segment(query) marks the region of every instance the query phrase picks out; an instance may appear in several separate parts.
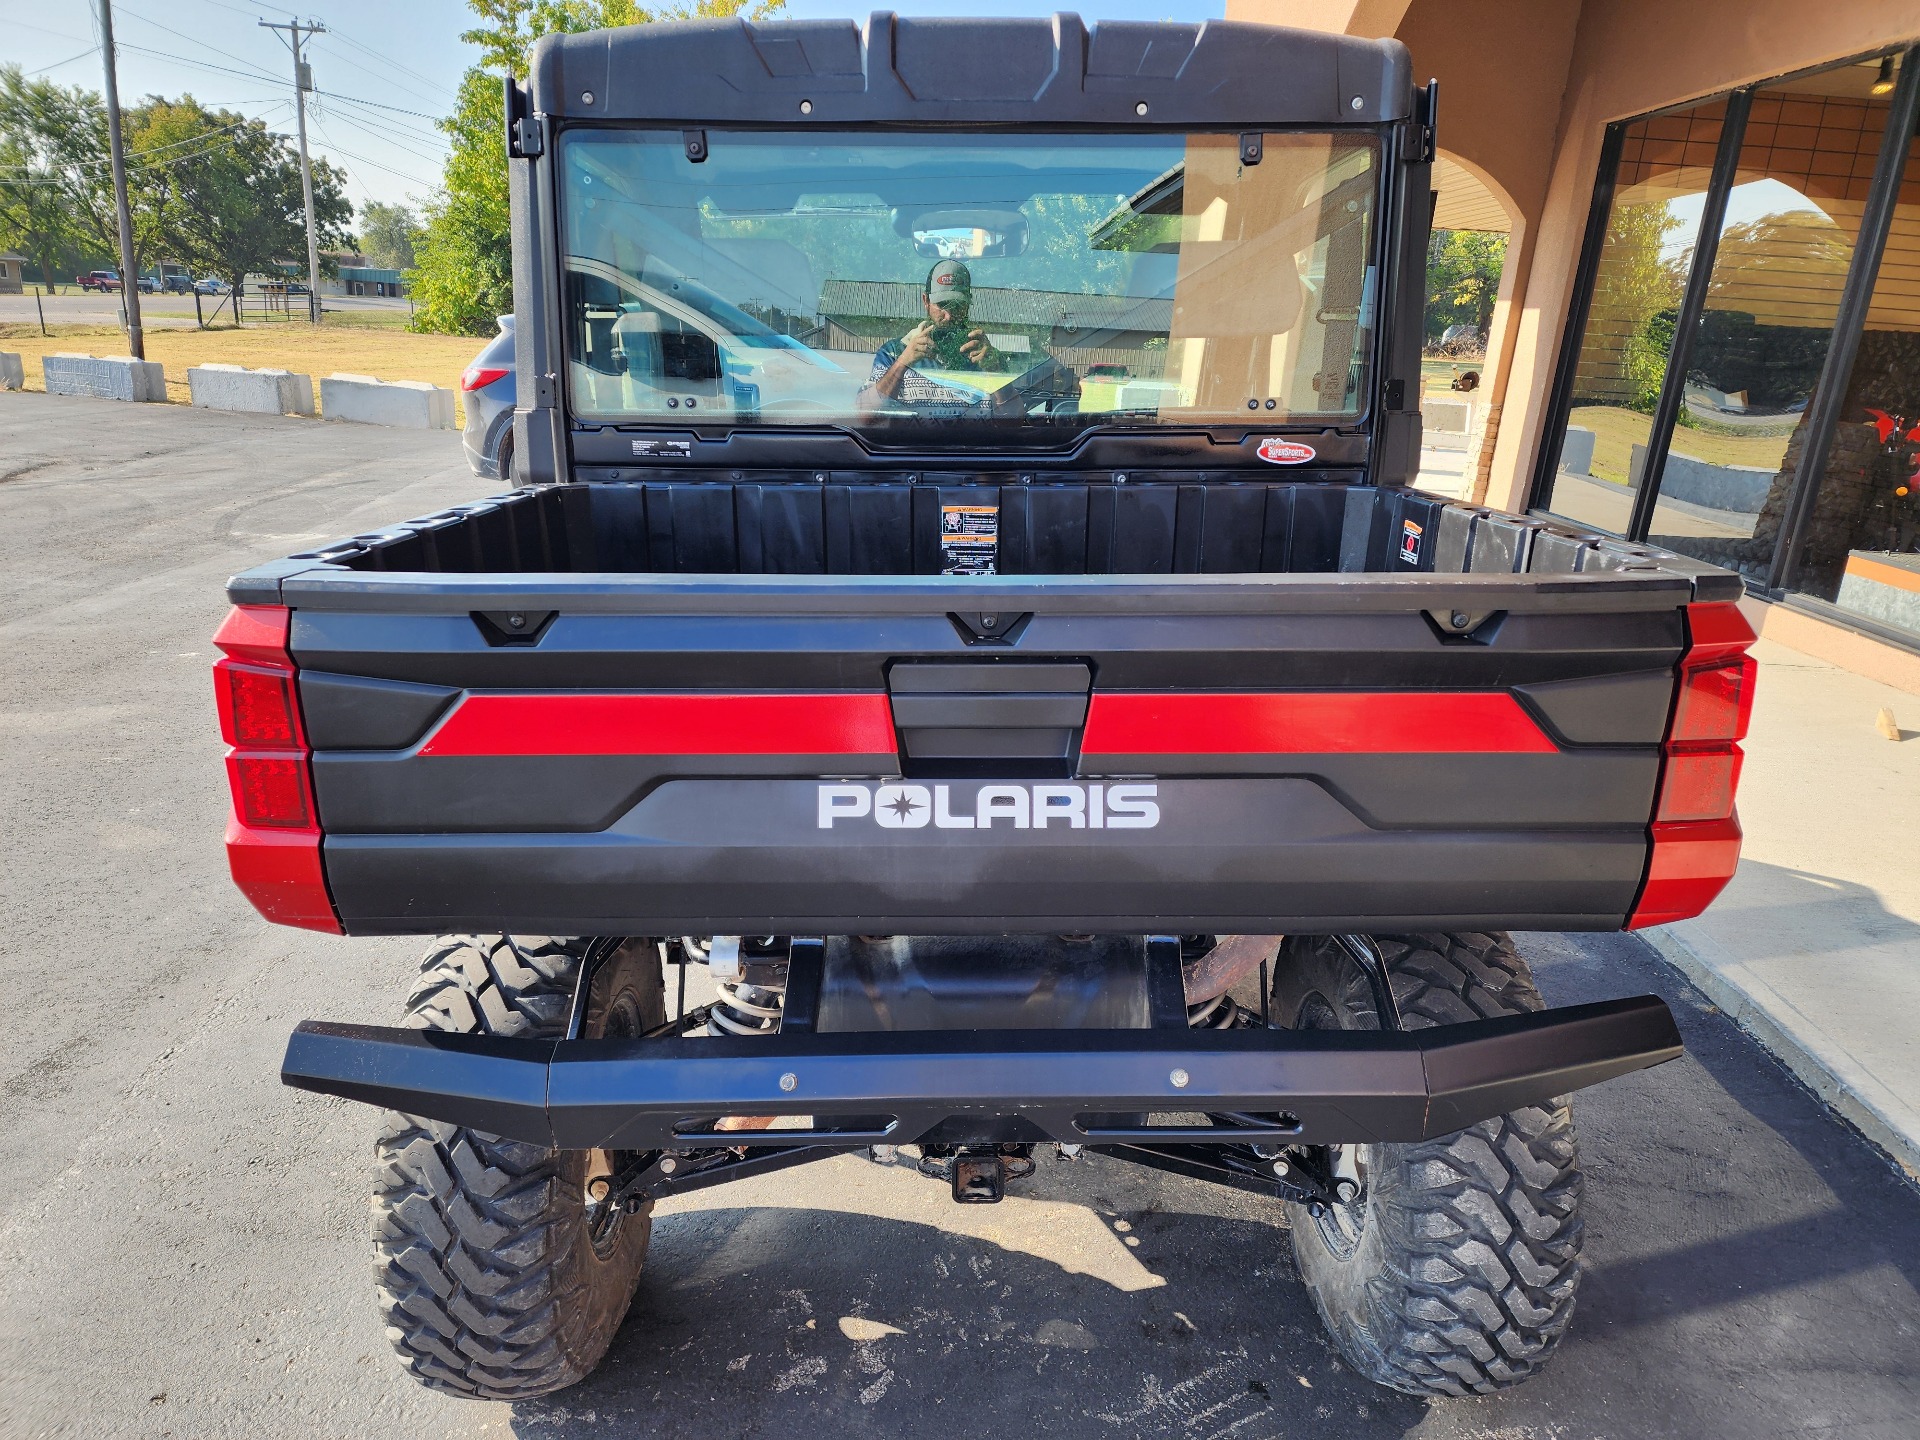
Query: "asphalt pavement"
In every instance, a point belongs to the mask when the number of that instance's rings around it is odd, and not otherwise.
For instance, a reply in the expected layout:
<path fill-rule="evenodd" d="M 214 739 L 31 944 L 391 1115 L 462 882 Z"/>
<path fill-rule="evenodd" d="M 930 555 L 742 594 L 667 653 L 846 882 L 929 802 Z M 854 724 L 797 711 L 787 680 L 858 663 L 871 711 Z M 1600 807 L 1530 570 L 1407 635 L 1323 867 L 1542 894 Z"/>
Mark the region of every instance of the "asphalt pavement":
<path fill-rule="evenodd" d="M 457 436 L 21 394 L 0 395 L 0 941 L 12 1024 L 0 1071 L 0 1435 L 240 1437 L 1007 1435 L 1236 1437 L 1800 1437 L 1912 1440 L 1920 1410 L 1920 1194 L 1634 936 L 1520 936 L 1552 1003 L 1654 990 L 1673 1002 L 1689 1047 L 1685 1060 L 1585 1092 L 1575 1102 L 1588 1178 L 1588 1268 L 1569 1340 L 1542 1378 L 1490 1400 L 1426 1403 L 1370 1387 L 1333 1358 L 1294 1273 L 1278 1209 L 1256 1198 L 1099 1159 L 1052 1160 L 999 1207 L 953 1207 L 938 1182 L 850 1157 L 665 1205 L 634 1309 L 599 1374 L 552 1400 L 512 1406 L 452 1401 L 417 1388 L 392 1361 L 372 1304 L 366 1203 L 374 1116 L 365 1108 L 283 1090 L 276 1069 L 287 1030 L 303 1016 L 382 1022 L 397 1014 L 420 942 L 333 938 L 265 925 L 227 882 L 219 843 L 226 801 L 208 669 L 226 574 L 249 563 L 486 492 L 462 467 Z"/>

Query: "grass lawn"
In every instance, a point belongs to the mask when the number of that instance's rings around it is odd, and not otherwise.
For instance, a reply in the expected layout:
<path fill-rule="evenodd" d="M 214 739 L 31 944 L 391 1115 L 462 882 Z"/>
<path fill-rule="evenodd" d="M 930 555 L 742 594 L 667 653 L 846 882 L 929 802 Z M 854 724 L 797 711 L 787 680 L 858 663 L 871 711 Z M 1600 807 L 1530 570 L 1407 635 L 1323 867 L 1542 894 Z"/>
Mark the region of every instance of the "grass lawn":
<path fill-rule="evenodd" d="M 170 401 L 190 404 L 186 369 L 208 362 L 279 368 L 313 375 L 317 403 L 321 378 L 337 372 L 370 375 L 380 379 L 424 381 L 455 390 L 457 425 L 465 422 L 458 389 L 459 376 L 485 342 L 475 337 L 413 334 L 391 323 L 337 323 L 332 315 L 320 328 L 291 323 L 251 325 L 241 329 L 150 329 L 145 333 L 147 358 L 163 363 Z M 127 354 L 125 334 L 113 326 L 51 326 L 52 336 L 42 337 L 36 324 L 0 325 L 0 349 L 22 353 L 28 389 L 44 390 L 40 357 L 47 353 L 74 352 L 105 356 Z M 371 318 L 383 312 L 360 312 Z"/>
<path fill-rule="evenodd" d="M 1615 407 L 1590 406 L 1572 409 L 1569 424 L 1592 430 L 1596 438 L 1591 473 L 1596 478 L 1623 485 L 1629 482 L 1632 446 L 1646 443 L 1650 425 L 1649 416 Z M 1674 452 L 1712 464 L 1743 466 L 1778 471 L 1791 435 L 1736 435 L 1676 426 L 1671 447 Z"/>

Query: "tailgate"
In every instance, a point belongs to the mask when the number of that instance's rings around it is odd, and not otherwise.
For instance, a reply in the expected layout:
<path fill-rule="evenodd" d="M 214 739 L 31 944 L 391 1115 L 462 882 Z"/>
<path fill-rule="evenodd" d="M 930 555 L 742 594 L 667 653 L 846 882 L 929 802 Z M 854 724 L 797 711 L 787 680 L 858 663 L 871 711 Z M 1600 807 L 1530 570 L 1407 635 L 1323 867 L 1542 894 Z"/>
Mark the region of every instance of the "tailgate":
<path fill-rule="evenodd" d="M 1648 874 L 1651 816 L 1694 582 L 1657 572 L 1556 575 L 1252 575 L 1148 577 L 544 576 L 310 574 L 283 583 L 331 903 L 348 932 L 755 933 L 1242 932 L 1620 927 Z"/>

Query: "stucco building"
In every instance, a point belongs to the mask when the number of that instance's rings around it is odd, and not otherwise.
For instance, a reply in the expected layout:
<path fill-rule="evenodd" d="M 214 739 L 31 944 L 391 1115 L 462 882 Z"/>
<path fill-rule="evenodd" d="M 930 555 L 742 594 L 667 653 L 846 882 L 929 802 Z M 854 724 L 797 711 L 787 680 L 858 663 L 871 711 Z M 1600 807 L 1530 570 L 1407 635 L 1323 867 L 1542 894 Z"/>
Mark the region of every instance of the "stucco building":
<path fill-rule="evenodd" d="M 1227 17 L 1401 39 L 1419 77 L 1441 82 L 1437 225 L 1510 233 L 1467 463 L 1467 492 L 1497 506 L 1544 511 L 1711 558 L 1740 570 L 1783 632 L 1830 626 L 1827 648 L 1850 652 L 1860 668 L 1920 681 L 1920 141 L 1920 8 L 1890 0 L 1702 0 L 1680 7 L 1654 0 L 1228 0 Z"/>

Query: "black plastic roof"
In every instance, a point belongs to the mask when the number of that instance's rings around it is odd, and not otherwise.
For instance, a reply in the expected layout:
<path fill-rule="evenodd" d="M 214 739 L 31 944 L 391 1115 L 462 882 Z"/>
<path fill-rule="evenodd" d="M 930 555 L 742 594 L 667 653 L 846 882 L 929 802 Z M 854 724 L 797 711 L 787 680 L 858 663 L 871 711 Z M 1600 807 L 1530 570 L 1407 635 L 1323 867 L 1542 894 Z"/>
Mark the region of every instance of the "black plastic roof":
<path fill-rule="evenodd" d="M 1166 128 L 1265 128 L 1388 123 L 1409 117 L 1413 91 L 1408 53 L 1400 43 L 1234 22 L 1085 22 L 1070 12 L 1043 18 L 914 19 L 877 11 L 868 19 L 749 22 L 736 19 L 671 22 L 543 38 L 533 47 L 530 83 L 534 111 L 565 118 L 725 127 L 730 124 L 839 127 L 853 125 L 1077 125 Z"/>

